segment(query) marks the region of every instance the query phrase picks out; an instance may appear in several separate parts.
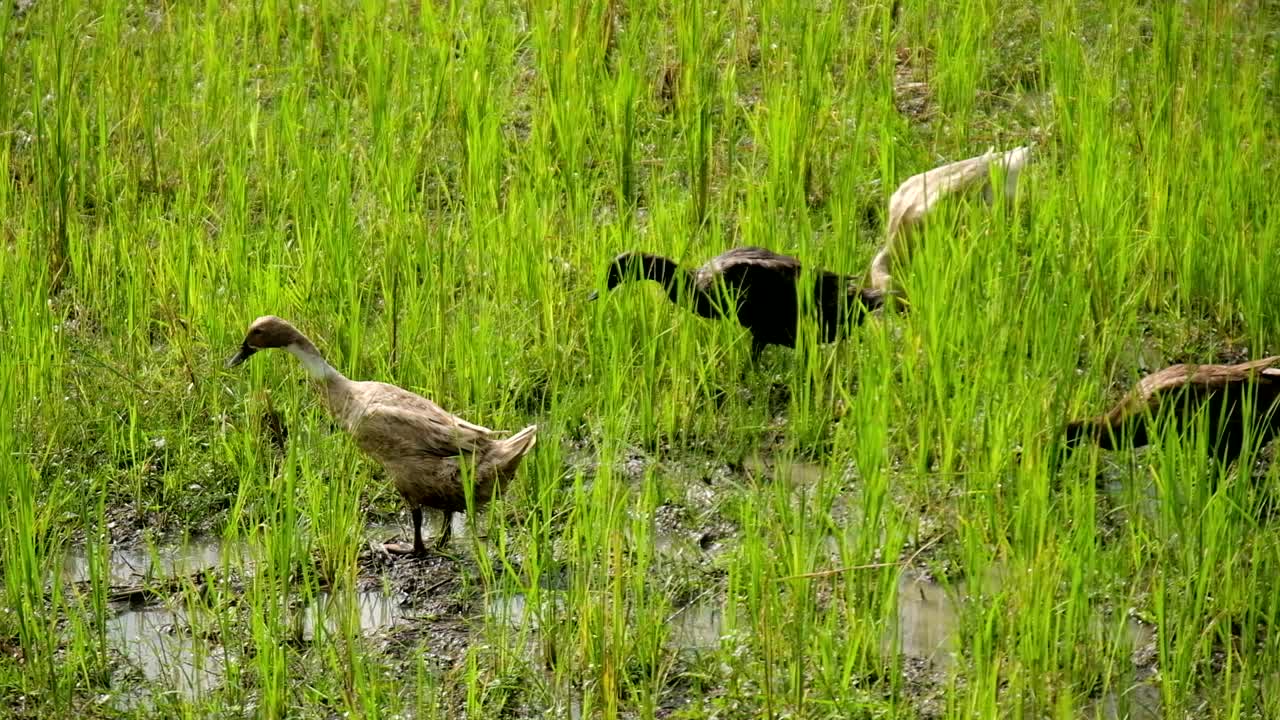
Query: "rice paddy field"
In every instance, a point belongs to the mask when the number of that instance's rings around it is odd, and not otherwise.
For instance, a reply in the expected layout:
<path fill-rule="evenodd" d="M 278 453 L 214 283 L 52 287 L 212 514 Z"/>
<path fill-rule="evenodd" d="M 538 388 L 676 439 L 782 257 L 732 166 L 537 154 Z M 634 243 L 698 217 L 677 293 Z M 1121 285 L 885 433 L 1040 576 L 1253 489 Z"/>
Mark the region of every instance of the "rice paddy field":
<path fill-rule="evenodd" d="M 526 718 L 1280 718 L 1280 465 L 1256 442 L 1234 466 L 1215 461 L 1200 430 L 1161 433 L 1147 449 L 1058 451 L 1066 420 L 1101 413 L 1141 376 L 1176 362 L 1233 362 L 1280 353 L 1280 6 L 1267 0 L 841 2 L 576 2 L 19 0 L 0 4 L 0 709 L 3 717 Z M 653 282 L 603 291 L 604 270 L 616 252 L 644 249 L 696 265 L 733 246 L 759 245 L 856 278 L 883 244 L 889 195 L 907 177 L 985 150 L 1033 146 L 1013 203 L 949 202 L 938 208 L 896 273 L 910 311 L 877 313 L 838 343 L 772 347 L 754 364 L 745 330 L 676 308 Z M 225 369 L 252 319 L 269 313 L 290 319 L 350 378 L 395 382 L 489 428 L 539 427 L 538 443 L 498 501 L 457 520 L 446 554 L 388 557 L 382 541 L 409 538 L 409 512 L 384 473 L 329 417 L 295 358 L 277 350 Z"/>

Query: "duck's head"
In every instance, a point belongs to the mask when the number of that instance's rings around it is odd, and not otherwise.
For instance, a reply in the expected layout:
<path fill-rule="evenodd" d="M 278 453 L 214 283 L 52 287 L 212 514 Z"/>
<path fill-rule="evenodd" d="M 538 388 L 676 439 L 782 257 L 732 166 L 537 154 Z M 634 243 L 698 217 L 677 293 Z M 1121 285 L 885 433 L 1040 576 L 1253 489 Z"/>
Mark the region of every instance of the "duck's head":
<path fill-rule="evenodd" d="M 606 291 L 610 291 L 622 283 L 637 277 L 643 277 L 648 275 L 648 267 L 653 256 L 644 253 L 634 252 L 625 252 L 616 256 L 610 263 L 606 277 Z M 598 291 L 593 290 L 588 297 L 588 302 L 598 299 L 599 295 Z"/>
<path fill-rule="evenodd" d="M 250 326 L 238 352 L 226 362 L 227 367 L 234 367 L 242 363 L 259 350 L 274 348 L 284 348 L 292 345 L 308 343 L 306 338 L 288 322 L 276 316 L 263 316 L 255 320 Z"/>

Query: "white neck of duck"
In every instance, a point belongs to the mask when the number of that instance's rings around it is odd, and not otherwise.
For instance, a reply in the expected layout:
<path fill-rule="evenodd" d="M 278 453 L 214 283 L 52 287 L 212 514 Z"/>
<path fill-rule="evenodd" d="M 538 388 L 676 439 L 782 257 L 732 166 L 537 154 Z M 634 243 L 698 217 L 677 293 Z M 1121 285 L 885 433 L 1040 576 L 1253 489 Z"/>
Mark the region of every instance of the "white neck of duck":
<path fill-rule="evenodd" d="M 327 363 L 325 359 L 316 352 L 295 343 L 284 348 L 298 359 L 312 378 L 318 380 L 329 380 L 341 377 L 337 370 Z"/>

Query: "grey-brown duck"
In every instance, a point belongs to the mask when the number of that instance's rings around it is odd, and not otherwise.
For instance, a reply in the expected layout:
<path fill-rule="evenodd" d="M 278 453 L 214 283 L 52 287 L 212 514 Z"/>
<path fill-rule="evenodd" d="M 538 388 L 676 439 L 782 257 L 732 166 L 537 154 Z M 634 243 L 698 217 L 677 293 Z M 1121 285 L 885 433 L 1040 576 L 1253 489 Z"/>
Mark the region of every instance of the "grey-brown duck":
<path fill-rule="evenodd" d="M 499 433 L 457 417 L 426 398 L 396 386 L 377 381 L 351 381 L 326 362 L 313 343 L 286 320 L 268 315 L 252 322 L 238 353 L 227 362 L 229 368 L 238 365 L 263 348 L 283 348 L 300 360 L 321 391 L 328 411 L 364 452 L 382 464 L 411 510 L 414 528 L 412 555 L 425 554 L 421 531 L 423 508 L 433 508 L 443 512 L 442 530 L 435 547 L 442 548 L 449 540 L 453 513 L 467 511 L 465 479 L 471 482 L 474 507 L 483 507 L 515 473 L 523 457 L 536 445 L 536 424 L 502 439 Z M 398 544 L 387 544 L 387 551 L 405 553 Z"/>

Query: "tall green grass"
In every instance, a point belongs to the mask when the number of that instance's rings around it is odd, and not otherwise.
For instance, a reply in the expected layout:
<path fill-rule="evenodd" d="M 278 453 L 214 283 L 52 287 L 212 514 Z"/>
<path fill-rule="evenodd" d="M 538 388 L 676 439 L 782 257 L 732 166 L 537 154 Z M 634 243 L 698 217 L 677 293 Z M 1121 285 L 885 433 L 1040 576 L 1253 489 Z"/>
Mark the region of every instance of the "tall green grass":
<path fill-rule="evenodd" d="M 895 25 L 888 3 L 527 3 L 277 2 L 146 5 L 74 1 L 0 7 L 0 334 L 0 518 L 0 702 L 12 715 L 415 714 L 737 717 L 1087 717 L 1154 673 L 1164 716 L 1265 717 L 1277 714 L 1277 527 L 1256 509 L 1275 488 L 1277 469 L 1255 481 L 1207 461 L 1202 435 L 1168 439 L 1138 456 L 1081 451 L 1055 466 L 1053 434 L 1067 417 L 1098 412 L 1141 373 L 1170 362 L 1276 352 L 1277 234 L 1277 11 L 1263 3 L 905 3 Z M 389 646 L 362 636 L 356 605 L 366 522 L 402 509 L 382 473 L 327 421 L 291 358 L 265 353 L 232 374 L 221 367 L 251 319 L 267 312 L 294 320 L 348 376 L 397 382 L 491 428 L 541 427 L 539 444 L 502 501 L 470 520 L 479 534 L 453 542 L 466 650 L 440 659 L 428 631 Z M 760 244 L 854 276 L 867 266 L 884 230 L 864 220 L 904 178 L 943 162 L 1039 140 L 1014 206 L 945 206 L 901 274 L 911 312 L 870 319 L 842 343 L 771 350 L 753 367 L 742 328 L 692 317 L 643 284 L 585 303 L 615 252 L 641 248 L 697 264 L 735 244 Z M 224 559 L 214 591 L 178 593 L 223 683 L 193 697 L 152 688 L 153 705 L 97 701 L 130 692 L 107 637 L 106 542 L 144 526 L 157 538 L 210 532 L 251 551 Z M 954 590 L 957 657 L 925 675 L 897 649 L 900 560 Z M 672 618 L 696 600 L 723 614 L 714 648 L 680 649 Z M 298 612 L 325 594 L 335 624 L 301 643 Z M 902 75 L 927 83 L 925 112 L 901 114 L 893 87 Z M 96 559 L 85 587 L 61 578 L 62 556 L 80 544 Z M 1129 618 L 1154 626 L 1155 659 L 1135 669 Z M 525 611 L 513 622 L 485 609 L 519 595 Z M 272 447 L 268 413 L 289 427 L 285 451 Z M 822 471 L 804 482 L 786 468 L 805 461 Z"/>

